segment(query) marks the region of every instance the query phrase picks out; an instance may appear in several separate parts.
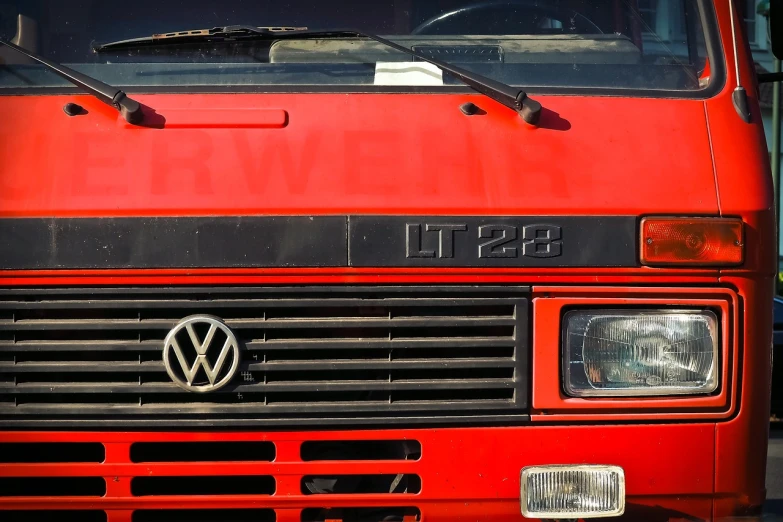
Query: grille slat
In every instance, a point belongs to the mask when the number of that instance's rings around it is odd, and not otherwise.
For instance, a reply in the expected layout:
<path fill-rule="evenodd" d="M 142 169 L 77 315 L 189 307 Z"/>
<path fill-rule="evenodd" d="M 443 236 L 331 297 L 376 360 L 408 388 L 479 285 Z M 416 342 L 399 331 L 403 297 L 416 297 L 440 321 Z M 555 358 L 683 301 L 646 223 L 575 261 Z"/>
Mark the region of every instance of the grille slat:
<path fill-rule="evenodd" d="M 342 325 L 336 326 L 333 318 L 303 320 L 295 319 L 272 319 L 268 320 L 234 319 L 226 319 L 225 323 L 232 328 L 279 329 L 303 329 L 326 328 L 342 329 L 351 328 L 378 328 L 425 327 L 429 328 L 452 327 L 472 327 L 476 328 L 498 326 L 515 326 L 515 320 L 511 318 L 490 317 L 483 318 L 466 317 L 444 318 L 433 317 L 413 318 L 364 319 L 349 317 L 340 318 Z M 0 331 L 32 331 L 56 329 L 63 330 L 95 331 L 110 330 L 168 330 L 173 326 L 171 320 L 163 319 L 148 319 L 140 320 L 126 319 L 104 320 L 69 320 L 56 321 L 38 320 L 0 321 Z"/>
<path fill-rule="evenodd" d="M 25 341 L 23 342 L 0 342 L 0 354 L 5 353 L 62 352 L 72 352 L 76 353 L 93 352 L 107 352 L 111 353 L 124 352 L 144 352 L 149 351 L 160 352 L 160 341 L 126 342 L 80 341 L 59 342 L 31 341 Z"/>
<path fill-rule="evenodd" d="M 471 390 L 512 388 L 516 384 L 510 379 L 494 379 L 492 380 L 457 380 L 434 382 L 376 382 L 372 381 L 336 384 L 332 383 L 317 382 L 258 384 L 237 385 L 218 390 L 213 394 L 254 393 L 293 392 L 307 392 L 316 387 L 323 392 L 362 391 L 416 390 L 425 387 L 430 390 Z M 59 394 L 72 394 L 95 393 L 95 386 L 89 383 L 72 385 L 34 385 L 26 383 L 17 385 L 0 385 L 0 393 L 14 395 L 58 393 Z M 180 394 L 185 399 L 190 395 L 174 384 L 159 383 L 138 385 L 117 383 L 101 385 L 101 393 L 124 394 L 142 394 L 146 393 L 163 394 Z"/>
<path fill-rule="evenodd" d="M 478 359 L 455 360 L 441 359 L 433 360 L 411 361 L 377 362 L 371 360 L 353 361 L 318 361 L 251 363 L 242 366 L 248 370 L 252 371 L 336 370 L 378 369 L 383 370 L 412 369 L 469 368 L 515 367 L 517 363 L 513 360 L 498 361 L 494 359 Z M 0 373 L 81 372 L 117 373 L 121 372 L 140 373 L 158 372 L 165 373 L 165 368 L 162 362 L 145 362 L 141 363 L 108 361 L 110 362 L 73 362 L 51 363 L 24 362 L 13 364 L 0 364 Z"/>
<path fill-rule="evenodd" d="M 97 372 L 104 373 L 109 372 L 113 373 L 124 372 L 142 373 L 143 372 L 165 372 L 165 368 L 162 362 L 147 362 L 143 363 L 121 362 L 112 361 L 110 362 L 62 362 L 52 363 L 22 362 L 14 364 L 0 363 L 0 374 L 7 373 L 14 374 L 29 373 L 33 372 L 38 373 L 81 372 Z"/>
<path fill-rule="evenodd" d="M 182 299 L 158 300 L 142 299 L 124 300 L 100 299 L 100 308 L 105 309 L 144 310 L 159 309 L 181 310 L 194 309 L 201 313 L 204 308 L 214 307 L 222 309 L 253 308 L 273 307 L 277 309 L 284 308 L 349 308 L 357 305 L 357 301 L 353 299 L 330 298 L 329 300 L 297 299 L 219 299 L 187 300 Z M 43 302 L 8 300 L 0 302 L 0 310 L 44 310 L 95 309 L 97 299 L 75 299 L 73 300 L 51 300 Z M 377 299 L 361 299 L 361 307 L 384 307 L 388 306 L 403 307 L 459 306 L 462 302 L 458 299 L 442 298 L 433 297 L 427 300 L 393 298 Z M 504 305 L 515 306 L 515 300 L 507 298 L 473 298 L 470 303 L 475 306 L 490 305 L 495 306 Z M 0 292 L 1 298 L 4 292 Z"/>
<path fill-rule="evenodd" d="M 425 339 L 410 338 L 386 340 L 379 339 L 345 340 L 318 339 L 286 341 L 282 340 L 258 341 L 254 340 L 245 342 L 244 347 L 246 351 L 334 349 L 383 350 L 405 348 L 461 348 L 504 347 L 513 348 L 516 344 L 515 340 L 501 337 L 491 338 L 469 337 L 471 338 Z M 150 351 L 161 352 L 161 340 L 137 342 L 81 341 L 57 342 L 38 341 L 8 342 L 0 342 L 0 353 L 63 352 L 146 352 Z"/>
<path fill-rule="evenodd" d="M 192 288 L 38 289 L 0 289 L 0 425 L 15 426 L 70 422 L 76 425 L 158 425 L 162 422 L 214 425 L 296 424 L 298 420 L 320 418 L 340 424 L 378 419 L 379 423 L 447 420 L 527 419 L 527 287 L 437 287 Z M 163 339 L 178 322 L 191 315 L 217 316 L 233 331 L 239 341 L 240 359 L 237 374 L 222 388 L 210 393 L 192 393 L 175 385 L 162 362 Z"/>
<path fill-rule="evenodd" d="M 179 413 L 188 412 L 195 414 L 212 414 L 216 405 L 226 414 L 260 414 L 265 413 L 277 415 L 294 414 L 306 414 L 311 415 L 319 413 L 344 414 L 388 413 L 401 412 L 410 413 L 432 408 L 437 408 L 444 412 L 469 412 L 479 408 L 491 406 L 493 411 L 515 410 L 510 401 L 502 399 L 491 400 L 461 401 L 424 401 L 387 403 L 379 401 L 364 404 L 342 403 L 297 404 L 293 406 L 284 403 L 277 405 L 273 404 L 253 403 L 244 405 L 219 403 L 178 403 L 174 406 Z M 76 402 L 67 402 L 55 406 L 39 404 L 23 404 L 13 407 L 14 410 L 44 415 L 61 415 L 67 413 L 66 409 L 77 408 L 85 413 L 96 413 L 134 415 L 161 415 L 171 413 L 173 408 L 169 405 L 152 404 L 144 406 L 120 404 L 95 404 Z M 5 414 L 10 407 L 0 405 L 0 413 Z"/>

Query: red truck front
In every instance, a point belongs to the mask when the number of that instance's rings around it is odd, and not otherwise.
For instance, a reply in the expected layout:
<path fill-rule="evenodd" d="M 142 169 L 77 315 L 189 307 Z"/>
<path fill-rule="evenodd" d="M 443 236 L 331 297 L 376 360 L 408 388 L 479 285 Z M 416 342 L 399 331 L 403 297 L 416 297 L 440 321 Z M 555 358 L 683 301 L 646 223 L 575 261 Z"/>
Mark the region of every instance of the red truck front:
<path fill-rule="evenodd" d="M 206 1 L 1 0 L 0 138 L 0 521 L 219 522 L 504 520 L 609 517 L 643 521 L 714 520 L 761 515 L 769 399 L 774 230 L 772 189 L 751 61 L 740 18 L 729 0 L 621 0 L 483 1 L 458 0 Z"/>

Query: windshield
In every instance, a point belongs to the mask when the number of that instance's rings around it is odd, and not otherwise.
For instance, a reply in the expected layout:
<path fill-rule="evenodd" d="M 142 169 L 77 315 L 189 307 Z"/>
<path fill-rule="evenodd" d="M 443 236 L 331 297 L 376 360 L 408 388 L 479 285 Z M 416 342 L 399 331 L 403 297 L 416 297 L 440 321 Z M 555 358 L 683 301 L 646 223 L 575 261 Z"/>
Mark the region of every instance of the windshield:
<path fill-rule="evenodd" d="M 416 74 L 394 62 L 412 62 L 411 57 L 370 40 L 346 37 L 328 38 L 248 39 L 224 42 L 194 40 L 94 53 L 95 44 L 172 32 L 232 25 L 304 27 L 314 30 L 353 28 L 384 36 L 402 45 L 508 84 L 536 90 L 559 89 L 696 93 L 710 86 L 719 67 L 705 31 L 715 20 L 708 3 L 695 0 L 646 1 L 642 0 L 413 0 L 340 0 L 328 2 L 305 0 L 136 0 L 118 5 L 104 0 L 0 0 L 0 35 L 33 52 L 128 91 L 156 92 L 242 90 L 348 90 L 465 88 L 459 81 L 446 75 L 433 78 L 431 73 Z M 70 84 L 8 48 L 0 48 L 0 93 L 12 93 L 39 88 L 73 88 Z"/>

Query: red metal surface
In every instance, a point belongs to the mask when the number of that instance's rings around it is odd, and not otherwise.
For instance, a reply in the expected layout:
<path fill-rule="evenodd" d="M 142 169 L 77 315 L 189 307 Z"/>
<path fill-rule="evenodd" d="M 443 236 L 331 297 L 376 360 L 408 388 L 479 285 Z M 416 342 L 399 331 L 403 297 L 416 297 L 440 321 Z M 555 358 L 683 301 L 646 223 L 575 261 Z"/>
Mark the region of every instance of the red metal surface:
<path fill-rule="evenodd" d="M 4 124 L 0 130 L 0 216 L 108 216 L 389 213 L 499 215 L 662 215 L 742 217 L 746 234 L 745 264 L 739 269 L 633 269 L 484 270 L 452 269 L 198 270 L 3 272 L 0 286 L 230 284 L 516 283 L 536 286 L 534 346 L 533 425 L 526 427 L 293 433 L 0 433 L 0 441 L 97 441 L 107 445 L 106 463 L 86 465 L 1 465 L 0 476 L 96 475 L 107 479 L 108 495 L 93 499 L 0 499 L 0 509 L 107 508 L 112 522 L 129 522 L 134 507 L 274 507 L 281 522 L 298 520 L 303 506 L 404 505 L 420 507 L 425 520 L 519 520 L 519 468 L 529 464 L 600 462 L 625 467 L 631 506 L 658 506 L 656 511 L 629 511 L 628 519 L 715 518 L 754 513 L 763 500 L 768 412 L 774 231 L 771 181 L 749 50 L 740 46 L 741 79 L 751 97 L 753 124 L 742 123 L 731 102 L 733 67 L 723 92 L 707 101 L 575 96 L 539 96 L 547 109 L 539 129 L 530 128 L 509 110 L 479 95 L 319 94 L 138 95 L 139 99 L 168 120 L 158 128 L 127 128 L 112 109 L 83 95 L 0 97 Z M 641 299 L 714 303 L 736 327 L 725 332 L 730 364 L 723 364 L 725 386 L 713 403 L 691 403 L 692 408 L 675 412 L 678 399 L 660 400 L 655 412 L 643 413 L 620 401 L 600 405 L 607 410 L 584 411 L 555 391 L 559 370 L 552 362 L 559 351 L 557 298 L 576 303 Z M 142 440 L 273 440 L 279 453 L 275 463 L 183 464 L 134 464 L 129 461 L 129 443 Z M 130 477 L 207 472 L 215 474 L 268 473 L 277 477 L 277 494 L 268 497 L 134 498 L 129 495 Z M 411 472 L 423 477 L 420 495 L 307 498 L 299 492 L 299 477 L 313 472 Z M 417 438 L 424 448 L 420 462 L 301 462 L 297 451 L 302 440 Z M 716 2 L 727 64 L 734 63 L 728 2 Z M 457 108 L 469 99 L 487 112 L 486 116 L 467 118 Z M 77 100 L 90 114 L 68 119 L 60 107 Z M 184 120 L 183 109 L 209 107 Z"/>
<path fill-rule="evenodd" d="M 702 101 L 588 97 L 539 97 L 547 109 L 540 129 L 532 128 L 505 107 L 478 95 L 286 94 L 248 95 L 135 95 L 159 114 L 189 106 L 213 107 L 216 122 L 223 112 L 250 108 L 283 109 L 289 112 L 289 125 L 279 129 L 125 128 L 117 125 L 117 112 L 88 96 L 0 96 L 0 110 L 8 123 L 0 129 L 0 160 L 4 166 L 0 184 L 0 216 L 108 216 L 391 213 L 482 214 L 607 214 L 638 215 L 653 209 L 661 213 L 715 215 L 718 211 L 712 167 L 707 161 L 686 161 L 682 158 L 708 158 L 710 153 Z M 468 118 L 459 111 L 459 105 L 470 100 L 488 112 L 484 117 Z M 91 114 L 71 119 L 60 108 L 68 101 L 78 102 Z M 656 140 L 627 139 L 642 129 Z M 601 118 L 600 114 L 617 114 L 619 118 Z"/>
<path fill-rule="evenodd" d="M 712 144 L 716 186 L 719 196 L 721 214 L 725 216 L 741 216 L 746 224 L 746 263 L 743 269 L 722 271 L 721 283 L 735 286 L 741 301 L 741 323 L 745 325 L 737 344 L 741 357 L 740 412 L 735 418 L 716 426 L 716 467 L 715 486 L 718 497 L 714 505 L 714 517 L 726 517 L 757 512 L 764 498 L 764 483 L 769 423 L 771 332 L 773 286 L 767 278 L 777 272 L 777 261 L 774 251 L 776 230 L 768 154 L 761 121 L 755 72 L 749 46 L 745 44 L 738 47 L 741 79 L 751 98 L 752 124 L 745 124 L 738 120 L 727 91 L 705 103 L 708 131 Z M 732 41 L 729 4 L 716 6 L 727 62 L 734 63 L 733 46 L 726 44 Z M 736 80 L 731 73 L 728 89 L 735 89 Z"/>
<path fill-rule="evenodd" d="M 738 357 L 737 352 L 731 348 L 737 326 L 734 320 L 737 298 L 734 292 L 722 289 L 624 288 L 605 288 L 535 287 L 533 305 L 533 393 L 534 421 L 575 421 L 648 420 L 715 419 L 731 417 L 735 413 Z M 721 337 L 719 373 L 721 377 L 719 391 L 711 395 L 689 397 L 605 398 L 576 398 L 565 395 L 560 382 L 562 359 L 560 348 L 562 336 L 561 321 L 565 307 L 593 307 L 614 308 L 626 306 L 652 308 L 678 307 L 720 310 Z"/>
<path fill-rule="evenodd" d="M 471 284 L 504 283 L 527 284 L 646 284 L 653 282 L 660 284 L 696 284 L 709 285 L 718 283 L 719 271 L 706 269 L 681 270 L 644 268 L 623 270 L 609 269 L 556 269 L 544 271 L 537 269 L 376 269 L 330 268 L 326 269 L 230 269 L 130 270 L 36 271 L 0 271 L 0 286 L 14 286 L 61 285 L 65 286 L 114 285 L 221 285 L 314 284 L 389 284 L 464 283 Z"/>
<path fill-rule="evenodd" d="M 86 509 L 131 510 L 137 508 L 171 508 L 186 505 L 190 508 L 265 507 L 297 510 L 306 507 L 357 506 L 415 506 L 422 510 L 423 520 L 475 520 L 490 513 L 498 513 L 498 520 L 519 520 L 519 473 L 525 465 L 560 463 L 601 463 L 619 465 L 625 469 L 629 504 L 642 503 L 654 497 L 671 503 L 688 512 L 691 498 L 696 506 L 708 499 L 713 489 L 714 424 L 681 424 L 656 426 L 540 427 L 272 433 L 0 433 L 0 442 L 99 441 L 105 445 L 108 454 L 102 464 L 21 464 L 0 466 L 1 477 L 62 476 L 97 476 L 106 478 L 108 491 L 104 498 L 0 498 L 0 509 Z M 209 440 L 232 441 L 265 440 L 274 441 L 278 456 L 273 463 L 130 463 L 129 448 L 134 441 L 205 441 Z M 132 476 L 212 475 L 273 475 L 277 482 L 276 494 L 270 496 L 190 497 L 133 497 L 129 491 Z M 418 440 L 423 447 L 420 461 L 374 462 L 303 462 L 298 454 L 301 443 L 308 440 Z M 316 473 L 333 473 L 337 468 L 340 473 L 413 473 L 421 476 L 422 488 L 418 495 L 301 495 L 301 476 Z M 672 459 L 659 459 L 661 453 Z"/>
<path fill-rule="evenodd" d="M 756 350 L 742 360 L 741 390 L 762 406 L 743 404 L 729 421 L 686 424 L 690 420 L 726 417 L 726 410 L 702 409 L 703 403 L 679 414 L 649 415 L 621 403 L 603 401 L 602 410 L 588 414 L 555 413 L 541 409 L 540 400 L 558 382 L 559 366 L 542 364 L 540 354 L 548 352 L 550 358 L 559 358 L 558 339 L 547 341 L 551 325 L 559 332 L 559 309 L 564 303 L 605 304 L 631 300 L 636 304 L 703 304 L 723 310 L 723 322 L 733 317 L 736 302 L 752 293 L 747 280 L 734 278 L 738 291 L 718 288 L 581 287 L 567 286 L 534 287 L 534 344 L 533 425 L 519 428 L 419 429 L 380 431 L 253 433 L 0 433 L 0 442 L 99 441 L 108 448 L 104 464 L 25 464 L 0 466 L 0 476 L 99 476 L 107 478 L 108 492 L 103 499 L 0 499 L 0 508 L 31 509 L 97 508 L 110 510 L 113 521 L 127 521 L 133 509 L 146 508 L 163 509 L 185 505 L 200 508 L 272 507 L 278 510 L 278 520 L 297 520 L 301 507 L 414 506 L 422 510 L 424 520 L 518 520 L 518 472 L 524 465 L 554 463 L 609 463 L 623 466 L 628 477 L 628 494 L 634 520 L 660 520 L 660 510 L 686 516 L 711 518 L 713 500 L 722 517 L 749 511 L 763 493 L 763 462 L 759 468 L 758 419 L 765 403 L 756 373 L 769 369 L 768 351 Z M 274 463 L 130 463 L 128 456 L 129 444 L 142 441 L 191 441 L 270 440 L 276 443 L 278 456 Z M 269 474 L 277 477 L 277 493 L 269 497 L 131 497 L 128 482 L 132 476 L 196 475 L 205 473 L 215 475 Z M 414 473 L 422 477 L 422 492 L 414 496 L 364 495 L 317 497 L 301 495 L 298 490 L 300 477 L 309 473 Z M 300 443 L 306 440 L 407 439 L 420 440 L 423 449 L 420 462 L 302 462 L 297 455 Z M 662 411 L 678 408 L 678 399 L 653 399 Z M 746 332 L 743 343 L 735 330 L 732 345 L 742 347 L 759 342 Z M 555 316 L 535 310 L 542 302 L 554 303 Z M 656 420 L 654 424 L 621 425 L 627 421 Z M 716 443 L 716 433 L 726 433 L 723 439 Z"/>
<path fill-rule="evenodd" d="M 716 474 L 715 478 L 716 496 L 715 510 L 716 516 L 744 515 L 763 503 L 765 493 L 764 484 L 767 456 L 767 441 L 769 429 L 771 363 L 772 340 L 771 336 L 772 320 L 771 304 L 773 296 L 773 286 L 765 279 L 752 279 L 728 275 L 722 278 L 722 283 L 736 286 L 743 306 L 741 311 L 746 327 L 737 340 L 737 345 L 741 354 L 741 379 L 740 386 L 741 408 L 738 415 L 726 422 L 718 424 L 716 428 Z"/>
<path fill-rule="evenodd" d="M 446 283 L 489 284 L 493 283 L 544 284 L 564 283 L 573 284 L 647 284 L 651 282 L 662 284 L 718 284 L 720 273 L 695 272 L 691 275 L 661 271 L 622 271 L 595 269 L 573 270 L 549 270 L 543 273 L 532 270 L 485 270 L 439 269 L 435 270 L 389 269 L 368 269 L 284 270 L 259 269 L 255 270 L 173 270 L 121 271 L 68 271 L 45 273 L 0 271 L 0 286 L 25 286 L 154 285 L 200 285 L 333 284 L 403 284 Z"/>

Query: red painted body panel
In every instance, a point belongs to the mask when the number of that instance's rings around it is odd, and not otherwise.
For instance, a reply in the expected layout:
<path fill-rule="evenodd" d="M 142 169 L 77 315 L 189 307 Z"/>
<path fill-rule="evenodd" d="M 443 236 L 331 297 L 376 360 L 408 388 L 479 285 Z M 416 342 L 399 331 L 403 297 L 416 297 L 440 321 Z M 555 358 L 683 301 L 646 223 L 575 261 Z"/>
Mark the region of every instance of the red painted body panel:
<path fill-rule="evenodd" d="M 753 124 L 742 123 L 730 100 L 736 81 L 731 69 L 723 92 L 708 100 L 635 99 L 631 97 L 538 96 L 547 109 L 538 130 L 530 127 L 509 110 L 479 95 L 429 94 L 282 94 L 138 95 L 139 100 L 155 111 L 156 128 L 129 128 L 111 108 L 83 95 L 0 97 L 0 216 L 140 216 L 277 214 L 594 215 L 717 215 L 742 217 L 746 225 L 746 263 L 739 269 L 512 269 L 104 270 L 0 273 L 0 286 L 263 284 L 501 283 L 530 284 L 540 301 L 561 299 L 571 302 L 707 302 L 720 306 L 733 328 L 724 332 L 726 358 L 720 395 L 682 409 L 678 399 L 654 399 L 648 412 L 617 401 L 583 411 L 554 391 L 560 371 L 552 362 L 538 366 L 539 353 L 558 353 L 559 307 L 535 316 L 531 425 L 518 427 L 368 431 L 150 433 L 0 432 L 0 441 L 98 441 L 107 447 L 106 463 L 86 465 L 0 465 L 0 477 L 93 475 L 106 478 L 107 496 L 93 499 L 0 499 L 0 509 L 106 508 L 112 522 L 128 522 L 136 507 L 275 507 L 279 521 L 299 521 L 301 507 L 348 505 L 412 505 L 421 508 L 424 520 L 519 520 L 519 471 L 523 465 L 597 462 L 625 467 L 630 508 L 627 520 L 714 519 L 757 513 L 763 500 L 769 401 L 772 277 L 775 271 L 772 188 L 749 51 L 740 47 L 741 78 L 751 97 Z M 190 475 L 204 471 L 215 474 L 268 473 L 278 478 L 276 495 L 265 497 L 131 498 L 130 477 L 146 475 Z M 129 461 L 129 443 L 139 441 L 273 440 L 279 453 L 275 463 L 134 464 Z M 300 494 L 299 477 L 314 472 L 410 472 L 422 476 L 422 492 L 416 496 L 307 497 Z M 424 453 L 418 462 L 302 462 L 297 451 L 302 440 L 351 440 L 409 438 L 421 441 Z M 728 2 L 716 2 L 727 65 L 734 62 Z M 60 108 L 71 100 L 83 105 L 90 114 L 69 119 Z M 457 108 L 469 100 L 488 113 L 468 119 Z"/>
<path fill-rule="evenodd" d="M 0 183 L 0 215 L 51 216 L 323 214 L 375 213 L 534 215 L 545 214 L 636 215 L 654 209 L 663 213 L 716 214 L 718 210 L 712 166 L 706 161 L 683 161 L 690 157 L 710 157 L 703 105 L 701 101 L 570 97 L 540 97 L 546 108 L 568 117 L 569 130 L 549 128 L 551 113 L 544 114 L 542 128 L 534 129 L 505 107 L 477 95 L 271 94 L 267 95 L 152 95 L 136 97 L 160 114 L 190 106 L 213 108 L 216 121 L 224 111 L 258 107 L 288 110 L 290 123 L 281 129 L 153 128 L 126 128 L 118 123 L 118 114 L 87 96 L 0 97 L 0 110 L 8 121 L 46 121 L 30 128 L 7 125 L 0 129 L 2 176 Z M 68 118 L 60 108 L 73 100 L 91 112 L 85 117 Z M 469 99 L 485 109 L 488 115 L 468 118 L 458 108 Z M 666 139 L 645 139 L 641 136 L 662 136 Z"/>
<path fill-rule="evenodd" d="M 720 283 L 736 287 L 743 304 L 741 310 L 744 329 L 737 340 L 742 359 L 742 375 L 740 393 L 741 408 L 739 414 L 728 422 L 718 424 L 716 430 L 716 467 L 714 517 L 725 517 L 749 514 L 752 506 L 758 506 L 763 502 L 769 420 L 772 309 L 767 303 L 772 302 L 773 287 L 765 277 L 777 271 L 775 242 L 776 229 L 771 177 L 758 100 L 758 91 L 752 57 L 748 45 L 740 45 L 738 49 L 740 69 L 740 83 L 746 86 L 751 100 L 753 124 L 739 123 L 727 93 L 705 102 L 715 169 L 715 176 L 722 215 L 741 215 L 746 223 L 746 236 L 748 245 L 745 270 L 724 270 Z M 732 64 L 734 57 L 733 49 L 724 42 L 731 42 L 730 13 L 728 9 L 717 9 L 727 61 Z M 737 83 L 737 77 L 727 86 L 732 90 Z"/>
<path fill-rule="evenodd" d="M 620 288 L 535 287 L 533 295 L 533 329 L 535 333 L 533 343 L 533 420 L 538 421 L 572 421 L 651 420 L 710 419 L 731 417 L 735 412 L 736 369 L 739 360 L 732 341 L 737 325 L 735 321 L 737 307 L 736 294 L 727 290 L 709 289 L 636 288 L 632 287 Z M 568 307 L 604 307 L 608 309 L 628 307 L 664 308 L 669 306 L 711 309 L 721 314 L 722 336 L 720 347 L 720 360 L 724 361 L 720 370 L 722 386 L 716 393 L 706 396 L 672 398 L 569 398 L 562 389 L 560 381 L 551 377 L 560 374 L 562 357 L 560 349 L 562 334 L 560 326 L 560 319 Z"/>
<path fill-rule="evenodd" d="M 557 463 L 586 463 L 597 462 L 622 466 L 626 470 L 628 504 L 666 504 L 683 512 L 709 515 L 703 506 L 713 490 L 714 440 L 715 425 L 699 424 L 580 427 L 549 426 L 508 428 L 438 429 L 336 432 L 243 433 L 0 433 L 0 442 L 101 441 L 107 449 L 107 460 L 102 464 L 62 465 L 6 465 L 0 468 L 0 476 L 104 476 L 110 488 L 104 498 L 34 499 L 0 499 L 0 509 L 45 507 L 56 509 L 98 508 L 112 510 L 176 507 L 186 501 L 189 507 L 202 508 L 225 507 L 269 507 L 294 509 L 332 505 L 371 506 L 419 506 L 424 520 L 476 520 L 495 512 L 500 520 L 519 520 L 519 471 L 526 465 Z M 160 441 L 205 441 L 209 440 L 270 440 L 277 446 L 277 459 L 271 463 L 226 463 L 134 464 L 130 462 L 129 449 L 133 442 Z M 196 475 L 205 473 L 223 475 L 270 474 L 278 479 L 275 495 L 214 498 L 132 497 L 130 490 L 131 477 Z M 330 495 L 328 499 L 315 495 L 303 496 L 300 489 L 301 476 L 315 473 L 333 473 L 337 469 L 345 473 L 413 473 L 421 476 L 422 488 L 418 495 Z M 299 455 L 300 442 L 311 440 L 396 440 L 405 438 L 418 440 L 423 447 L 420 461 L 396 462 L 303 462 Z M 662 454 L 672 458 L 657 458 Z"/>

